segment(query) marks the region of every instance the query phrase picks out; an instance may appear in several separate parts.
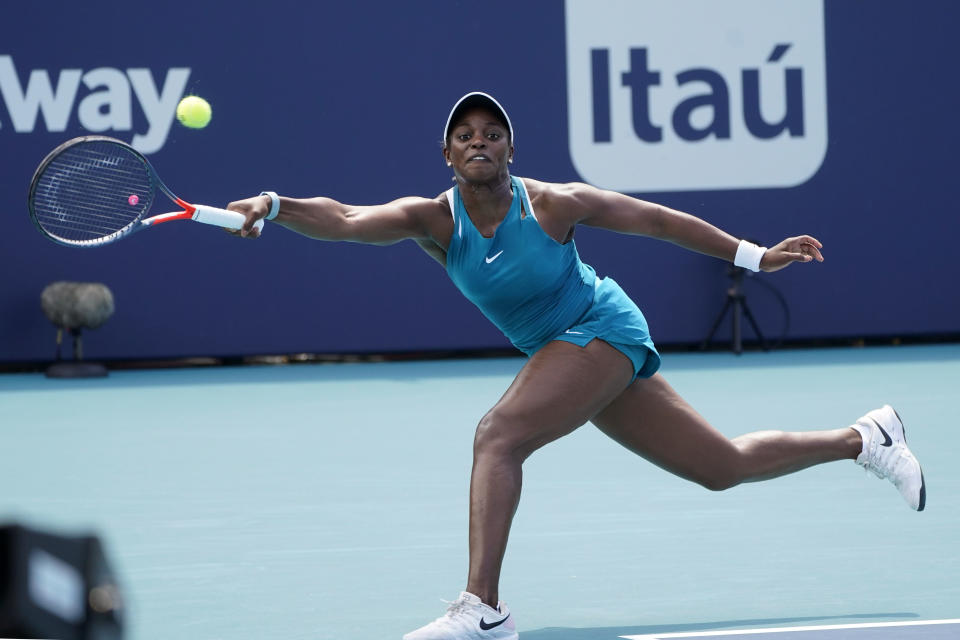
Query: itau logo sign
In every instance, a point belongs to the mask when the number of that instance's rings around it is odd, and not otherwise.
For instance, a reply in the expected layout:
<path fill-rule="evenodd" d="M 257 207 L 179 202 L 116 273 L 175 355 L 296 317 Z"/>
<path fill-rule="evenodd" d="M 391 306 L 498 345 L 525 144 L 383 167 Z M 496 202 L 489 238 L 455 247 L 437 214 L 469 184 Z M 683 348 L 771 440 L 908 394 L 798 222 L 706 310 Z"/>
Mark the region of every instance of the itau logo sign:
<path fill-rule="evenodd" d="M 823 4 L 813 0 L 669 0 L 566 0 L 566 30 L 570 151 L 575 168 L 585 180 L 597 186 L 628 192 L 787 187 L 799 185 L 812 177 L 821 166 L 827 149 L 827 112 Z"/>

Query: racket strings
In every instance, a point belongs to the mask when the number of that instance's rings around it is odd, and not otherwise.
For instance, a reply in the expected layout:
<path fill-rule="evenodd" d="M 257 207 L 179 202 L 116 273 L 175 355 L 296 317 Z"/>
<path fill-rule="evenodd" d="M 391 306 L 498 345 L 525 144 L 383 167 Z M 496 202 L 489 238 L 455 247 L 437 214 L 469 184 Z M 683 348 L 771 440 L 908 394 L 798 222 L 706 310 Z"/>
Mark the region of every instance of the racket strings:
<path fill-rule="evenodd" d="M 38 220 L 44 228 L 55 229 L 60 233 L 74 239 L 82 239 L 86 236 L 100 236 L 121 230 L 140 217 L 142 208 L 128 204 L 127 210 L 119 210 L 116 201 L 116 191 L 91 185 L 89 179 L 82 189 L 70 184 L 56 183 L 34 200 L 39 207 Z M 149 196 L 138 193 L 136 187 L 130 183 L 116 186 L 131 195 L 137 195 L 137 201 L 148 201 Z"/>
<path fill-rule="evenodd" d="M 121 213 L 104 205 L 110 205 L 116 196 L 116 191 L 94 183 L 87 180 L 82 189 L 72 182 L 59 181 L 51 184 L 51 188 L 43 192 L 39 191 L 34 201 L 45 206 L 46 210 L 53 213 L 56 221 L 55 226 L 62 228 L 69 228 L 73 225 L 101 230 L 116 230 L 128 224 L 130 219 L 130 212 Z M 124 189 L 134 196 L 134 186 L 128 183 Z"/>
<path fill-rule="evenodd" d="M 35 219 L 42 229 L 51 235 L 66 241 L 79 242 L 94 240 L 122 231 L 140 219 L 152 203 L 154 192 L 154 180 L 149 170 L 140 158 L 119 145 L 102 141 L 88 141 L 67 148 L 50 161 L 37 181 L 33 197 L 33 210 Z"/>

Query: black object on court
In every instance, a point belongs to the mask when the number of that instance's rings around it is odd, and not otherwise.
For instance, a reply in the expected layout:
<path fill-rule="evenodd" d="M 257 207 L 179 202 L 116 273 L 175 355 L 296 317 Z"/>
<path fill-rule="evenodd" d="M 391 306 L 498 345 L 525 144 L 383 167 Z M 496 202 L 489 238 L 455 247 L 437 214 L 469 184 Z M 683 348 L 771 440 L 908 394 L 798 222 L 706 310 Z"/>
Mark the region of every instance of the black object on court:
<path fill-rule="evenodd" d="M 109 288 L 101 283 L 66 282 L 61 281 L 52 283 L 45 288 L 41 295 L 41 306 L 48 319 L 57 327 L 56 352 L 56 361 L 45 371 L 46 377 L 61 378 L 103 377 L 109 373 L 103 364 L 83 361 L 82 330 L 98 328 L 110 318 L 114 311 L 114 298 Z M 63 334 L 66 330 L 73 337 L 73 361 L 64 361 L 62 357 Z"/>
<path fill-rule="evenodd" d="M 99 539 L 94 535 L 64 536 L 33 530 L 17 524 L 0 526 L 0 638 L 55 638 L 59 640 L 119 640 L 122 636 L 122 601 L 118 587 L 108 565 Z"/>
<path fill-rule="evenodd" d="M 743 292 L 743 280 L 746 272 L 744 268 L 731 265 L 727 274 L 732 280 L 731 286 L 727 290 L 727 298 L 708 334 L 701 344 L 701 349 L 706 349 L 729 310 L 732 316 L 732 341 L 731 348 L 738 355 L 743 352 L 742 341 L 741 316 L 745 315 L 750 323 L 764 351 L 769 350 L 769 346 L 754 317 L 746 301 L 746 296 Z"/>

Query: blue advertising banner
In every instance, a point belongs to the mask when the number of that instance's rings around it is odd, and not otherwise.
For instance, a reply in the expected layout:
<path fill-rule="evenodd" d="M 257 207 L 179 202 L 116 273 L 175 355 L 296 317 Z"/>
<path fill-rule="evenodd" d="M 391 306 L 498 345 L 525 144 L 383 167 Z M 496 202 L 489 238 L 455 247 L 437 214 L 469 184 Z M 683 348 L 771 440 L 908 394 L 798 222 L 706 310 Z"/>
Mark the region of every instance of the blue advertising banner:
<path fill-rule="evenodd" d="M 52 244 L 31 227 L 25 197 L 34 168 L 51 149 L 71 137 L 93 133 L 120 137 L 146 154 L 170 188 L 188 201 L 218 206 L 269 189 L 295 198 L 322 195 L 353 204 L 375 204 L 406 195 L 434 197 L 452 184 L 441 154 L 442 128 L 450 106 L 468 90 L 489 91 L 505 105 L 516 129 L 514 174 L 555 182 L 585 181 L 696 214 L 736 236 L 769 244 L 805 232 L 823 240 L 826 262 L 748 277 L 744 290 L 767 336 L 779 339 L 786 315 L 772 287 L 789 303 L 789 339 L 950 334 L 960 333 L 954 164 L 960 136 L 960 91 L 951 80 L 960 47 L 953 33 L 960 7 L 945 0 L 918 3 L 727 0 L 513 2 L 325 3 L 191 2 L 189 15 L 152 5 L 99 0 L 92 2 L 5 6 L 0 31 L 0 197 L 4 222 L 0 245 L 0 362 L 36 361 L 52 358 L 55 331 L 40 309 L 40 292 L 57 280 L 103 282 L 115 294 L 116 315 L 87 339 L 88 356 L 100 358 L 159 358 L 260 354 L 505 348 L 507 341 L 453 286 L 442 268 L 410 241 L 383 248 L 313 241 L 272 225 L 258 241 L 237 239 L 211 226 L 174 222 L 99 249 L 74 249 Z M 655 340 L 664 344 L 697 342 L 705 336 L 723 303 L 728 282 L 726 264 L 659 241 L 580 227 L 575 238 L 583 260 L 618 281 L 645 311 Z M 214 119 L 204 129 L 186 129 L 173 117 L 176 104 L 189 93 L 210 101 Z"/>

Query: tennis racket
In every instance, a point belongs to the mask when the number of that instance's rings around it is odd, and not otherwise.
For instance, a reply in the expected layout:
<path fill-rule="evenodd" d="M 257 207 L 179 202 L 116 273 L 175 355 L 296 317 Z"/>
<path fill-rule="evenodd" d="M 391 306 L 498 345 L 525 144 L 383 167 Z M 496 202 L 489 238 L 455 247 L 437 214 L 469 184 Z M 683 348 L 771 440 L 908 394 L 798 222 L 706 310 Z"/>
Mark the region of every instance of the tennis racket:
<path fill-rule="evenodd" d="M 163 183 L 145 157 L 126 143 L 106 136 L 85 136 L 72 139 L 59 146 L 46 156 L 34 174 L 29 190 L 28 203 L 31 219 L 43 235 L 59 244 L 81 247 L 96 247 L 111 243 L 137 231 L 175 220 L 189 220 L 237 230 L 243 226 L 246 218 L 240 213 L 207 206 L 190 204 L 176 196 Z M 182 210 L 145 217 L 156 199 L 159 192 L 167 196 Z M 263 220 L 255 224 L 262 232 Z"/>

